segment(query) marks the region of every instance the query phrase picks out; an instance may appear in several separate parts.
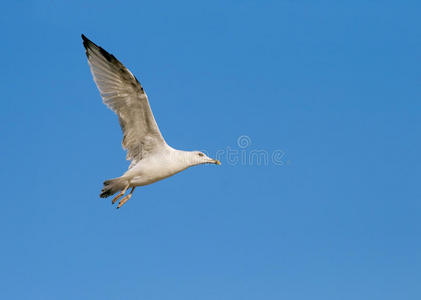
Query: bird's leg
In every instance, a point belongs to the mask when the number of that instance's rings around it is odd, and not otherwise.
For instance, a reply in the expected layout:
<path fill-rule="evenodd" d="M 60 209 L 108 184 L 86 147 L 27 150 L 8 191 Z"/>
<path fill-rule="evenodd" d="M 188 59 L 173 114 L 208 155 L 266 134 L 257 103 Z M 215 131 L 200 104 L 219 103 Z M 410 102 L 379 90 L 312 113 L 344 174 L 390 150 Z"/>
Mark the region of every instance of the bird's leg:
<path fill-rule="evenodd" d="M 125 197 L 121 199 L 117 207 L 117 209 L 121 207 L 123 205 L 130 199 L 135 188 L 136 187 L 133 187 L 129 194 L 125 196 Z"/>
<path fill-rule="evenodd" d="M 127 185 L 117 196 L 113 198 L 112 203 L 112 204 L 116 204 L 115 203 L 118 199 L 124 195 L 129 187 L 129 182 Z"/>

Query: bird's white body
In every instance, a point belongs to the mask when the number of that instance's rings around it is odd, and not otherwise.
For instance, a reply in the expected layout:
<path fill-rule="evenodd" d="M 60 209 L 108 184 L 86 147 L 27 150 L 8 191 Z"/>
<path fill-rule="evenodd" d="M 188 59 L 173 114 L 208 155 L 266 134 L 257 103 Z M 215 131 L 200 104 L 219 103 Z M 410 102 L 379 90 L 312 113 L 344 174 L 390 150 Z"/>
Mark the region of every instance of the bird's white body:
<path fill-rule="evenodd" d="M 169 177 L 186 169 L 191 166 L 195 165 L 189 156 L 190 152 L 177 150 L 167 146 L 157 152 L 152 154 L 141 160 L 129 169 L 121 178 L 127 178 L 130 183 L 130 187 L 147 185 Z"/>

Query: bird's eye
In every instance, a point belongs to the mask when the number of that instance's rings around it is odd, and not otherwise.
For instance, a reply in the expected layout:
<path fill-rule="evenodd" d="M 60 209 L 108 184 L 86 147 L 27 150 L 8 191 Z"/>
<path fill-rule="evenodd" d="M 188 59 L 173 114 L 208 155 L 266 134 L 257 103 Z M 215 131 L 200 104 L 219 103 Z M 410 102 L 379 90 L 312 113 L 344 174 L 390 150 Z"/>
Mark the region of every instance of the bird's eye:
<path fill-rule="evenodd" d="M 198 153 L 199 156 L 203 157 L 205 155 L 202 153 Z"/>

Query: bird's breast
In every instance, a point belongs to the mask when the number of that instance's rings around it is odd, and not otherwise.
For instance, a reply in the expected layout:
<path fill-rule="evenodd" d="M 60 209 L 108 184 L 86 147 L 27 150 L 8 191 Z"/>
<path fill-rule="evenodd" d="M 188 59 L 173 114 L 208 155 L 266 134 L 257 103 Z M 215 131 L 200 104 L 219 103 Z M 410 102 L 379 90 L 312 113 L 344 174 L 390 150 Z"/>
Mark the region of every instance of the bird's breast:
<path fill-rule="evenodd" d="M 126 173 L 132 177 L 131 183 L 136 186 L 147 185 L 155 182 L 169 177 L 177 173 L 182 171 L 188 167 L 184 166 L 164 157 L 157 158 L 159 159 L 154 158 L 146 159 L 141 161 Z"/>

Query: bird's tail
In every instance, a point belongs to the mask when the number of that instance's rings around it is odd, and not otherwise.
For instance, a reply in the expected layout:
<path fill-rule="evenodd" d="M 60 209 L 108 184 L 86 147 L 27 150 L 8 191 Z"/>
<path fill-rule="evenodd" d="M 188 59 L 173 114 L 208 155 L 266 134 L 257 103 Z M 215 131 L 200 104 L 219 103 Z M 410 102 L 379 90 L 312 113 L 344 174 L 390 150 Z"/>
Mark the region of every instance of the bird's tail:
<path fill-rule="evenodd" d="M 122 178 L 116 178 L 104 181 L 104 185 L 100 195 L 101 198 L 105 198 L 110 196 L 113 195 L 121 190 L 122 190 L 128 185 L 128 181 L 126 179 Z"/>

